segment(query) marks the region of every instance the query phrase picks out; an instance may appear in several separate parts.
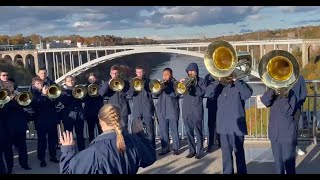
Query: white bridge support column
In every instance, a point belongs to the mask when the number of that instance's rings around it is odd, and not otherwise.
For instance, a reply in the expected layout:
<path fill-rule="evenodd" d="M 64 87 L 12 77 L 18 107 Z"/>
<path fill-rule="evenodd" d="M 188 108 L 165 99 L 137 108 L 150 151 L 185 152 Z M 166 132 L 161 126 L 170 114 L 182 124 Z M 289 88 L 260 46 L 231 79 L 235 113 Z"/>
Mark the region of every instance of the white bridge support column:
<path fill-rule="evenodd" d="M 45 66 L 47 71 L 49 72 L 48 66 L 48 62 L 46 52 L 44 53 L 45 59 Z"/>
<path fill-rule="evenodd" d="M 96 50 L 96 58 L 99 58 L 98 54 L 98 50 Z"/>
<path fill-rule="evenodd" d="M 53 72 L 55 80 L 57 79 L 56 72 L 56 68 L 55 57 L 55 53 L 53 52 L 52 60 L 53 62 Z"/>

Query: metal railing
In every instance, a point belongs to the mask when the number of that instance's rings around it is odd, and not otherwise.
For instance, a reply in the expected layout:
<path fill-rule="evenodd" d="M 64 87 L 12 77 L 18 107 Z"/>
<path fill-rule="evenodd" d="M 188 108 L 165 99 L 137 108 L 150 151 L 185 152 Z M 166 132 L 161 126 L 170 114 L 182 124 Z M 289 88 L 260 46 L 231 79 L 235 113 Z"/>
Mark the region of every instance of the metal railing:
<path fill-rule="evenodd" d="M 298 135 L 299 140 L 306 140 L 317 144 L 317 138 L 319 138 L 318 127 L 320 127 L 320 123 L 318 123 L 318 119 L 320 112 L 320 94 L 318 93 L 318 89 L 320 85 L 320 81 L 306 81 L 307 86 L 309 90 L 309 93 L 305 102 L 302 109 L 302 113 L 300 118 L 299 125 Z M 258 94 L 254 95 L 248 100 L 247 100 L 245 105 L 246 109 L 246 120 L 248 132 L 248 135 L 246 136 L 246 140 L 268 140 L 268 130 L 269 112 L 269 108 L 260 108 L 256 98 L 263 94 Z M 179 131 L 180 139 L 186 139 L 185 127 L 182 116 L 182 106 L 183 100 L 182 97 L 179 101 L 180 105 Z M 206 98 L 203 99 L 204 112 L 203 129 L 204 137 L 207 137 L 208 133 L 208 111 L 206 107 Z M 36 132 L 34 128 L 33 121 L 29 125 L 29 133 L 27 133 L 27 138 L 32 139 L 36 139 L 37 137 Z M 159 138 L 159 129 L 156 118 L 155 120 L 155 129 L 156 137 Z M 84 134 L 87 139 L 88 137 L 88 132 L 87 125 L 85 122 Z M 252 85 L 256 84 L 261 85 L 265 85 L 261 82 L 248 82 L 248 84 Z M 314 88 L 311 95 L 310 87 Z M 129 124 L 131 121 L 131 114 L 129 117 Z M 157 99 L 154 99 L 154 103 L 157 104 Z M 133 103 L 130 103 L 131 108 Z M 96 134 L 98 134 L 96 129 Z"/>

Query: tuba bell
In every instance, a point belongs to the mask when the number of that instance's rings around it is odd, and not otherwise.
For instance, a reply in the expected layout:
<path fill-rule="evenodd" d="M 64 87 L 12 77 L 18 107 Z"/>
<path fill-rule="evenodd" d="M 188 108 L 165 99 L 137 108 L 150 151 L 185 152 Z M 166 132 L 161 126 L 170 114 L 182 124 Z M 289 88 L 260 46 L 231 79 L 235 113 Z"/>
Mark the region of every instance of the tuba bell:
<path fill-rule="evenodd" d="M 191 86 L 195 86 L 197 83 L 197 77 L 188 76 L 190 77 L 186 78 L 184 82 L 179 82 L 175 83 L 175 91 L 179 94 L 183 94 L 183 95 L 187 94 L 189 89 Z"/>
<path fill-rule="evenodd" d="M 98 94 L 99 89 L 99 85 L 95 84 L 90 84 L 87 89 L 88 95 L 91 97 L 95 97 L 99 96 L 99 92 Z"/>
<path fill-rule="evenodd" d="M 87 94 L 87 88 L 83 85 L 77 85 L 73 88 L 72 93 L 73 97 L 76 99 L 83 99 Z"/>
<path fill-rule="evenodd" d="M 240 68 L 245 65 L 245 67 L 244 72 L 237 75 L 236 79 L 240 79 L 244 77 L 249 75 L 251 73 L 252 65 L 252 56 L 247 52 L 239 52 L 237 53 L 231 44 L 225 41 L 217 41 L 210 43 L 206 50 L 204 58 L 204 63 L 206 68 L 211 75 L 215 77 L 219 77 L 224 78 L 229 76 L 233 73 L 236 68 L 237 67 L 241 67 Z"/>
<path fill-rule="evenodd" d="M 0 92 L 0 108 L 1 108 L 7 103 L 10 101 L 11 92 L 7 89 L 1 89 Z"/>
<path fill-rule="evenodd" d="M 48 97 L 51 99 L 55 99 L 59 97 L 60 97 L 62 91 L 60 87 L 58 85 L 54 84 L 48 87 Z"/>
<path fill-rule="evenodd" d="M 297 81 L 299 76 L 299 64 L 295 57 L 290 53 L 286 51 L 280 50 L 274 50 L 264 55 L 260 61 L 258 69 L 259 75 L 264 84 L 270 88 L 275 90 L 277 94 L 282 96 L 286 96 L 289 91 L 292 87 Z"/>
<path fill-rule="evenodd" d="M 144 86 L 144 81 L 141 79 L 137 77 L 136 77 L 132 79 L 131 82 L 131 86 L 133 87 L 134 91 L 135 91 L 139 92 L 143 90 Z"/>
<path fill-rule="evenodd" d="M 22 92 L 18 94 L 15 98 L 19 105 L 24 106 L 28 106 L 31 102 L 33 97 L 31 92 Z"/>
<path fill-rule="evenodd" d="M 122 91 L 124 87 L 125 83 L 124 85 L 124 80 L 119 77 L 117 77 L 111 80 L 109 85 L 112 90 L 115 91 Z"/>
<path fill-rule="evenodd" d="M 155 94 L 159 93 L 161 91 L 166 88 L 167 81 L 163 80 L 161 81 L 154 79 L 155 80 L 151 80 L 149 84 L 149 88 L 152 93 Z"/>

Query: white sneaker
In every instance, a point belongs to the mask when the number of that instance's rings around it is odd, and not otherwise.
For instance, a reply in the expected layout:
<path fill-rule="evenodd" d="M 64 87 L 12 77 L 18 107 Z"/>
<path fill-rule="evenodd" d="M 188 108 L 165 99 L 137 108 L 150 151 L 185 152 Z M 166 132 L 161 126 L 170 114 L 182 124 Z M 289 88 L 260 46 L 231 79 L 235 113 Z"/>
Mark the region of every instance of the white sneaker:
<path fill-rule="evenodd" d="M 300 149 L 298 149 L 296 150 L 298 155 L 303 156 L 301 155 L 305 155 L 305 152 Z"/>

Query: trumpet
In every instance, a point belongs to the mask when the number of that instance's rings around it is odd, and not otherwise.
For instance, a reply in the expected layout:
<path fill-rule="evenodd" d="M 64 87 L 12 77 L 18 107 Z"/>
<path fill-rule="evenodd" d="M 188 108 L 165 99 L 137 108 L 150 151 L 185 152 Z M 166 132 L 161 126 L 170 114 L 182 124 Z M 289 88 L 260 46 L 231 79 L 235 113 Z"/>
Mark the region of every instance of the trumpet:
<path fill-rule="evenodd" d="M 87 88 L 83 85 L 77 85 L 73 88 L 72 93 L 73 97 L 76 99 L 83 99 L 87 94 Z"/>
<path fill-rule="evenodd" d="M 197 84 L 197 77 L 190 76 L 183 82 L 179 82 L 175 83 L 175 86 L 174 86 L 177 93 L 182 94 L 184 95 L 188 93 L 189 88 L 192 86 L 196 86 Z"/>
<path fill-rule="evenodd" d="M 117 77 L 111 80 L 109 85 L 112 90 L 115 91 L 122 91 L 124 87 L 125 83 L 124 85 L 124 80 L 119 77 Z"/>
<path fill-rule="evenodd" d="M 28 106 L 32 101 L 32 99 L 33 97 L 31 92 L 22 92 L 18 94 L 15 98 L 19 105 L 24 106 Z"/>
<path fill-rule="evenodd" d="M 95 84 L 90 84 L 87 89 L 88 95 L 91 97 L 95 97 L 99 96 L 99 92 L 98 94 L 99 89 L 99 85 Z"/>
<path fill-rule="evenodd" d="M 143 87 L 144 89 L 144 81 L 141 79 L 137 77 L 136 77 L 132 79 L 131 82 L 131 86 L 132 86 L 134 90 L 139 92 L 142 91 Z"/>
<path fill-rule="evenodd" d="M 59 97 L 60 97 L 62 91 L 60 87 L 58 85 L 54 84 L 48 87 L 48 97 L 51 99 L 55 99 Z"/>
<path fill-rule="evenodd" d="M 225 41 L 217 41 L 210 43 L 206 50 L 204 58 L 204 63 L 206 68 L 212 76 L 224 78 L 229 76 L 233 73 L 236 68 L 237 67 L 241 67 L 240 68 L 245 65 L 245 67 L 244 72 L 237 75 L 236 79 L 240 79 L 244 77 L 249 75 L 251 73 L 252 65 L 252 56 L 247 52 L 241 52 L 237 53 L 231 44 Z"/>
<path fill-rule="evenodd" d="M 0 108 L 1 108 L 7 103 L 10 101 L 11 92 L 7 89 L 1 89 L 0 92 Z"/>
<path fill-rule="evenodd" d="M 159 93 L 161 90 L 165 89 L 167 85 L 167 81 L 164 80 L 160 81 L 155 79 L 151 81 L 150 80 L 149 87 L 150 91 L 155 94 Z"/>
<path fill-rule="evenodd" d="M 280 50 L 274 50 L 264 55 L 260 61 L 258 69 L 259 75 L 264 84 L 270 88 L 275 90 L 277 94 L 283 96 L 287 96 L 289 91 L 297 81 L 299 76 L 299 66 L 298 62 L 294 56 L 290 53 L 286 51 Z"/>

